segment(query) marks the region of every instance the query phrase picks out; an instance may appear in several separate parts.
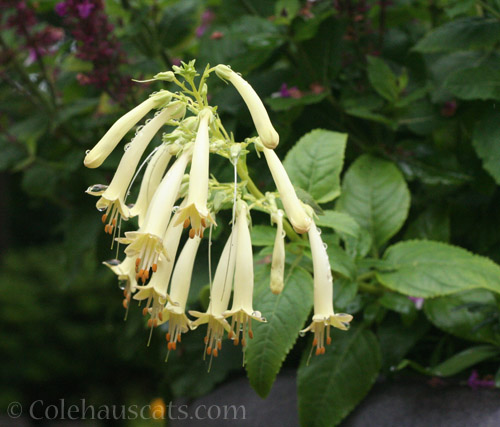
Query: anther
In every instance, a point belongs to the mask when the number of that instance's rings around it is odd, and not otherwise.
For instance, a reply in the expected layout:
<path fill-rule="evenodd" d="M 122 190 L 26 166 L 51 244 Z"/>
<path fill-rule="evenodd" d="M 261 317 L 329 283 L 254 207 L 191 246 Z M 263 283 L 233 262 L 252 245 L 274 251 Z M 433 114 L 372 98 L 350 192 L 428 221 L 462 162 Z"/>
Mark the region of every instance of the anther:
<path fill-rule="evenodd" d="M 180 333 L 177 337 L 177 342 L 181 342 L 181 335 Z"/>
<path fill-rule="evenodd" d="M 218 356 L 218 352 L 217 348 L 214 348 L 213 351 L 213 356 L 216 357 Z"/>
<path fill-rule="evenodd" d="M 331 337 L 327 337 L 327 342 L 326 340 L 328 346 L 329 345 L 330 345 L 332 341 Z"/>
<path fill-rule="evenodd" d="M 212 352 L 212 348 L 211 347 L 207 347 L 207 350 L 206 351 L 209 356 Z"/>
<path fill-rule="evenodd" d="M 207 344 L 208 342 L 208 336 L 205 336 L 204 339 L 204 344 Z"/>
<path fill-rule="evenodd" d="M 152 266 L 152 271 L 155 272 L 157 271 L 157 265 L 155 262 Z"/>
<path fill-rule="evenodd" d="M 203 228 L 206 228 L 207 226 L 206 220 L 205 218 L 201 218 L 201 224 Z"/>
<path fill-rule="evenodd" d="M 217 341 L 217 346 L 220 351 L 221 349 L 221 341 Z"/>
<path fill-rule="evenodd" d="M 149 270 L 145 270 L 144 273 L 143 278 L 148 279 L 149 279 L 149 274 L 150 276 Z"/>
<path fill-rule="evenodd" d="M 116 226 L 117 221 L 116 218 L 113 218 L 112 222 L 113 226 Z"/>
<path fill-rule="evenodd" d="M 176 342 L 175 341 L 171 343 L 173 345 L 171 345 L 173 350 L 176 350 Z"/>
<path fill-rule="evenodd" d="M 170 337 L 171 337 L 170 333 L 166 333 L 166 340 L 169 341 L 170 341 Z"/>
<path fill-rule="evenodd" d="M 189 218 L 186 218 L 183 224 L 183 228 L 188 228 L 190 224 L 190 222 Z"/>
<path fill-rule="evenodd" d="M 192 240 L 195 237 L 196 233 L 196 232 L 192 227 L 189 232 L 189 236 Z"/>
<path fill-rule="evenodd" d="M 102 223 L 105 223 L 107 218 L 107 214 L 103 214 L 102 217 Z"/>
<path fill-rule="evenodd" d="M 158 326 L 158 319 L 155 318 L 153 321 L 153 326 L 156 327 Z"/>
<path fill-rule="evenodd" d="M 128 307 L 128 301 L 129 300 L 125 299 L 123 301 L 123 306 L 126 310 Z"/>
<path fill-rule="evenodd" d="M 321 348 L 319 347 L 318 346 L 315 353 L 317 357 L 318 355 L 322 354 L 321 352 Z"/>
<path fill-rule="evenodd" d="M 236 337 L 233 342 L 233 343 L 236 347 L 239 343 L 239 339 L 240 338 Z"/>
<path fill-rule="evenodd" d="M 248 333 L 250 339 L 253 339 L 254 335 L 252 330 L 249 330 Z"/>
<path fill-rule="evenodd" d="M 242 338 L 241 343 L 244 348 L 246 345 L 246 339 L 244 338 Z"/>
<path fill-rule="evenodd" d="M 144 307 L 142 311 L 142 315 L 145 316 L 146 316 L 146 315 L 148 312 L 148 308 L 146 307 Z"/>
<path fill-rule="evenodd" d="M 136 271 L 137 269 L 138 268 L 141 261 L 141 259 L 139 258 L 137 258 L 135 263 L 136 267 Z"/>
<path fill-rule="evenodd" d="M 160 311 L 158 314 L 158 316 L 159 320 L 163 322 L 163 313 Z"/>
<path fill-rule="evenodd" d="M 153 321 L 152 319 L 148 319 L 148 326 L 149 328 L 153 327 Z"/>
<path fill-rule="evenodd" d="M 199 235 L 200 239 L 202 239 L 204 234 L 204 232 L 203 228 L 199 230 Z"/>
<path fill-rule="evenodd" d="M 233 331 L 231 329 L 228 333 L 228 339 L 232 339 L 233 335 Z"/>
<path fill-rule="evenodd" d="M 314 338 L 312 345 L 313 347 L 317 346 L 318 342 L 317 338 Z"/>

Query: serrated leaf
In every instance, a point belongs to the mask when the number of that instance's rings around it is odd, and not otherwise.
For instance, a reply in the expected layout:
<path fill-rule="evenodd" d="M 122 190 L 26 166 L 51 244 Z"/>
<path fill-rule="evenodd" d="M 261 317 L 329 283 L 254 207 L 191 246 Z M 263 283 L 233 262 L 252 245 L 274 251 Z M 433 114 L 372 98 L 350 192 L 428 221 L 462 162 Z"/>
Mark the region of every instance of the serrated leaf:
<path fill-rule="evenodd" d="M 284 161 L 284 165 L 292 182 L 297 186 L 302 188 L 310 194 L 319 203 L 325 203 L 334 199 L 340 194 L 340 173 L 343 166 L 344 154 L 347 138 L 347 134 L 340 133 L 321 129 L 316 129 L 303 136 L 288 153 Z"/>
<path fill-rule="evenodd" d="M 332 344 L 328 346 L 325 354 L 311 359 L 309 366 L 302 362 L 298 372 L 298 399 L 300 423 L 304 426 L 333 426 L 338 424 L 363 398 L 368 392 L 375 381 L 381 366 L 381 357 L 377 339 L 372 332 L 361 327 L 357 327 L 347 331 L 332 331 Z M 310 353 L 307 349 L 304 359 Z"/>
<path fill-rule="evenodd" d="M 382 59 L 372 56 L 368 56 L 367 59 L 368 64 L 367 69 L 368 77 L 371 84 L 375 91 L 388 101 L 393 103 L 398 99 L 399 89 L 396 76 L 389 67 Z"/>
<path fill-rule="evenodd" d="M 500 23 L 497 19 L 476 17 L 468 17 L 449 22 L 433 30 L 417 43 L 414 49 L 422 53 L 439 52 L 445 51 L 450 52 L 464 50 L 473 50 L 475 49 L 486 50 L 494 46 L 500 39 Z"/>
<path fill-rule="evenodd" d="M 499 354 L 500 348 L 487 345 L 483 346 L 475 346 L 462 351 L 454 355 L 450 358 L 436 366 L 430 369 L 430 374 L 443 377 L 446 377 L 454 375 L 478 363 L 491 358 Z"/>
<path fill-rule="evenodd" d="M 444 83 L 444 88 L 458 98 L 466 100 L 472 100 L 476 99 L 485 100 L 500 100 L 500 74 L 498 70 L 486 65 L 481 65 L 476 67 L 463 69 L 458 70 L 449 76 Z"/>
<path fill-rule="evenodd" d="M 500 332 L 497 328 L 498 321 L 491 322 L 493 319 L 492 313 L 498 312 L 496 301 L 494 294 L 489 291 L 480 289 L 467 291 L 444 297 L 435 298 L 427 300 L 424 305 L 424 312 L 428 319 L 437 327 L 448 333 L 467 340 L 479 342 L 485 342 L 500 345 Z M 477 309 L 473 309 L 474 305 Z"/>
<path fill-rule="evenodd" d="M 245 356 L 247 373 L 251 385 L 261 397 L 267 396 L 286 356 L 294 344 L 311 310 L 313 298 L 313 284 L 311 275 L 300 267 L 294 267 L 292 271 L 285 270 L 285 287 L 281 294 L 277 295 L 272 294 L 269 288 L 270 272 L 270 266 L 260 264 L 255 276 L 255 284 L 254 307 L 261 312 L 267 319 L 267 323 L 253 323 L 254 338 L 249 340 Z"/>
<path fill-rule="evenodd" d="M 500 184 L 500 128 L 499 124 L 500 116 L 500 111 L 490 111 L 490 112 L 482 116 L 476 124 L 474 128 L 473 139 L 473 145 L 477 154 L 483 162 L 483 166 L 495 180 L 497 184 Z"/>
<path fill-rule="evenodd" d="M 355 238 L 359 238 L 360 232 L 360 228 L 358 224 L 351 216 L 346 213 L 338 212 L 330 210 L 325 210 L 315 221 L 316 225 L 323 227 L 327 227 L 331 228 L 337 232 L 351 236 Z"/>
<path fill-rule="evenodd" d="M 384 259 L 392 265 L 393 271 L 377 272 L 377 279 L 385 286 L 406 295 L 428 298 L 451 294 L 469 289 L 480 288 L 487 289 L 500 293 L 500 267 L 488 258 L 473 254 L 461 248 L 443 243 L 423 240 L 421 241 L 407 241 L 398 243 L 388 248 L 384 255 Z"/>
<path fill-rule="evenodd" d="M 363 155 L 354 162 L 345 175 L 342 187 L 342 194 L 337 203 L 337 210 L 347 213 L 353 217 L 361 227 L 367 230 L 372 235 L 374 246 L 379 247 L 389 240 L 402 226 L 407 216 L 410 202 L 410 194 L 402 174 L 393 163 L 368 155 Z"/>

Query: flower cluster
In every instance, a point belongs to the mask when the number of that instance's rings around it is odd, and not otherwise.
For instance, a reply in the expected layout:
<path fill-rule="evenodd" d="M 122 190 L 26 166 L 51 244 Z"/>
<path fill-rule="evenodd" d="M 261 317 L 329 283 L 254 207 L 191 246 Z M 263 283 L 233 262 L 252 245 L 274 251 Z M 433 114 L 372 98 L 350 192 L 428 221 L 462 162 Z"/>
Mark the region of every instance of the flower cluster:
<path fill-rule="evenodd" d="M 1 0 L 0 3 L 0 9 L 6 18 L 5 22 L 2 22 L 1 29 L 10 29 L 14 31 L 21 45 L 20 47 L 27 49 L 29 53 L 26 63 L 29 65 L 44 56 L 55 52 L 58 43 L 63 37 L 63 33 L 62 29 L 48 25 L 38 28 L 38 22 L 33 8 L 24 1 Z"/>
<path fill-rule="evenodd" d="M 131 85 L 130 77 L 120 75 L 118 66 L 126 61 L 126 57 L 113 33 L 113 26 L 109 21 L 105 12 L 102 0 L 66 0 L 56 4 L 55 10 L 57 14 L 64 18 L 64 24 L 71 29 L 71 33 L 77 42 L 77 49 L 76 56 L 82 60 L 92 62 L 93 70 L 89 73 L 81 73 L 77 76 L 80 83 L 84 85 L 93 85 L 100 88 L 106 88 L 111 93 L 117 94 L 119 100 Z"/>
<path fill-rule="evenodd" d="M 168 352 L 175 350 L 184 332 L 206 324 L 205 353 L 216 358 L 221 350 L 224 335 L 244 348 L 253 336 L 252 322 L 267 322 L 261 313 L 253 308 L 254 279 L 250 213 L 253 207 L 268 213 L 277 230 L 271 266 L 270 289 L 277 295 L 284 289 L 285 253 L 285 225 L 299 234 L 308 233 L 312 253 L 314 272 L 314 315 L 312 323 L 305 331 L 313 331 L 316 354 L 324 353 L 326 344 L 330 343 L 330 326 L 346 330 L 353 316 L 334 313 L 331 269 L 325 248 L 308 208 L 298 199 L 291 181 L 274 150 L 280 139 L 271 123 L 264 105 L 254 90 L 241 76 L 225 65 L 207 68 L 199 80 L 193 61 L 155 76 L 154 80 L 173 82 L 182 90 L 174 93 L 164 90 L 156 93 L 119 119 L 85 157 L 84 164 L 91 169 L 100 166 L 130 130 L 154 109 L 154 115 L 135 130 L 135 135 L 127 147 L 109 186 L 98 184 L 89 187 L 88 193 L 99 197 L 96 208 L 103 213 L 104 230 L 125 246 L 125 258 L 121 261 L 113 260 L 105 263 L 124 283 L 124 307 L 128 310 L 131 299 L 147 300 L 142 314 L 149 317 L 148 324 L 151 329 L 165 323 Z M 206 230 L 217 226 L 216 217 L 222 208 L 232 209 L 232 229 L 219 260 L 214 277 L 210 279 L 210 301 L 206 312 L 189 311 L 190 319 L 185 312 L 197 252 Z M 259 135 L 238 143 L 225 130 L 215 108 L 209 105 L 206 80 L 212 72 L 235 87 L 246 103 Z M 263 154 L 279 193 L 263 195 L 249 184 L 245 161 L 250 144 Z M 125 202 L 139 169 L 138 165 L 152 139 L 166 125 L 173 127 L 172 131 L 163 134 L 162 143 L 151 152 L 143 163 L 145 168 L 136 203 L 131 205 Z M 229 160 L 235 171 L 235 182 L 221 183 L 209 175 L 210 154 L 219 155 Z M 137 216 L 139 229 L 121 234 L 121 221 Z M 237 182 L 237 172 L 244 170 L 244 180 Z M 281 200 L 283 211 L 278 207 L 277 198 Z M 183 230 L 188 229 L 187 236 L 183 240 Z"/>

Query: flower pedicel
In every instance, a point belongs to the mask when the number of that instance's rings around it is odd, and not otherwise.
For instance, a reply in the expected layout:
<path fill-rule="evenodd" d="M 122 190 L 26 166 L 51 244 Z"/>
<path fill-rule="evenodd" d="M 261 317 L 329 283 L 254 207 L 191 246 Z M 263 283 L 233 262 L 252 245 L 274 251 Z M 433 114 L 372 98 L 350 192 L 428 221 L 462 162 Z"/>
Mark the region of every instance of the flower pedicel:
<path fill-rule="evenodd" d="M 85 158 L 84 163 L 89 168 L 99 167 L 129 131 L 152 110 L 159 110 L 136 134 L 126 150 L 110 185 L 93 185 L 86 192 L 100 197 L 96 207 L 103 212 L 104 230 L 125 245 L 125 257 L 123 261 L 112 260 L 105 263 L 125 284 L 123 305 L 128 310 L 132 298 L 147 301 L 142 314 L 149 314 L 148 325 L 151 329 L 166 322 L 168 352 L 176 349 L 183 333 L 206 324 L 205 354 L 218 357 L 225 334 L 245 350 L 249 338 L 253 338 L 252 321 L 267 322 L 261 313 L 253 309 L 253 259 L 250 229 L 252 208 L 258 205 L 259 211 L 266 212 L 277 227 L 270 277 L 271 291 L 277 295 L 286 290 L 284 229 L 296 240 L 301 238 L 292 231 L 308 235 L 312 254 L 314 275 L 314 314 L 311 325 L 301 332 L 312 331 L 317 355 L 325 353 L 325 345 L 330 343 L 330 326 L 346 330 L 353 316 L 346 314 L 335 314 L 333 308 L 333 287 L 329 261 L 319 233 L 309 212 L 298 198 L 285 169 L 273 149 L 278 145 L 279 139 L 262 102 L 251 86 L 239 75 L 226 66 L 207 67 L 200 78 L 192 61 L 155 76 L 152 81 L 165 81 L 180 87 L 179 92 L 159 91 L 117 121 Z M 189 311 L 190 319 L 185 312 L 197 252 L 205 235 L 204 229 L 218 226 L 214 220 L 220 209 L 232 209 L 231 231 L 218 263 L 210 290 L 210 301 L 206 312 Z M 249 108 L 258 136 L 238 142 L 224 129 L 216 108 L 209 106 L 206 81 L 212 72 L 233 84 Z M 263 153 L 278 192 L 262 194 L 249 177 L 245 162 L 250 144 Z M 233 182 L 220 183 L 209 173 L 210 155 L 218 155 L 230 161 L 236 177 Z M 140 161 L 154 137 L 165 124 L 174 127 L 172 131 L 163 134 L 161 144 L 152 151 L 138 168 Z M 127 206 L 127 197 L 143 165 L 146 165 L 136 204 Z M 139 228 L 122 234 L 120 217 L 124 220 L 138 216 Z M 180 241 L 185 241 L 182 252 L 177 256 Z M 278 209 L 276 199 L 280 199 L 285 211 Z M 184 228 L 190 228 L 187 239 L 182 236 Z M 237 183 L 237 174 L 241 175 L 242 181 Z M 227 309 L 232 295 L 232 307 Z"/>

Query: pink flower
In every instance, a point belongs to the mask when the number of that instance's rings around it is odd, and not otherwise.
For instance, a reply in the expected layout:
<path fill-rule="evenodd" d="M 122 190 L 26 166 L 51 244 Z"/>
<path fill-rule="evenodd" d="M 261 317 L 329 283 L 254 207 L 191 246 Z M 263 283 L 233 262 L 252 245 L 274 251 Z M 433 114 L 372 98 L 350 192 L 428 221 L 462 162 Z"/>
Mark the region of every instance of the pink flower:
<path fill-rule="evenodd" d="M 65 1 L 62 2 L 58 3 L 57 3 L 55 7 L 55 10 L 58 15 L 62 17 L 62 16 L 66 15 L 67 11 L 67 6 Z"/>
<path fill-rule="evenodd" d="M 79 14 L 82 19 L 85 19 L 89 17 L 92 11 L 93 8 L 94 10 L 95 5 L 91 3 L 90 4 L 88 0 L 85 0 L 83 3 L 76 6 Z"/>

